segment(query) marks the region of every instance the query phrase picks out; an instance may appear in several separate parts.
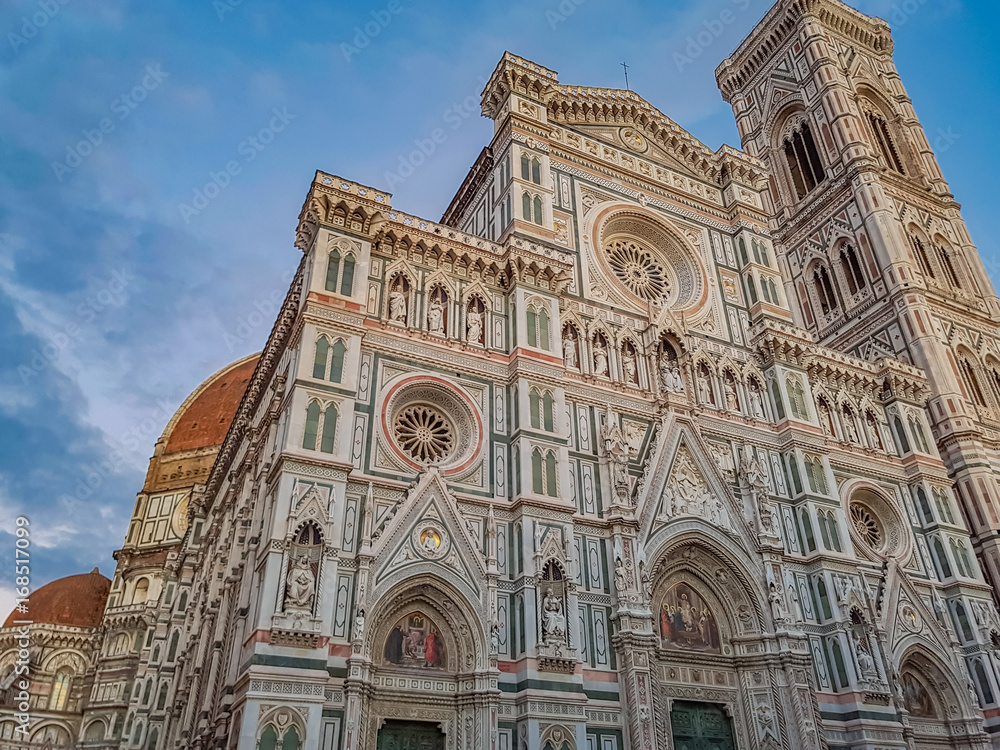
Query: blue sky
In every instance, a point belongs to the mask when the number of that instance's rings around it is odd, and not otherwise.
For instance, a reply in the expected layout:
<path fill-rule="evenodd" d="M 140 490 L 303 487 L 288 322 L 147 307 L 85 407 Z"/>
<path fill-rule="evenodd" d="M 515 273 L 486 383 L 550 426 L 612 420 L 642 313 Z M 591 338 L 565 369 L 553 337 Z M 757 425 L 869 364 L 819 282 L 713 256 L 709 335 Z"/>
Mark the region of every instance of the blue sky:
<path fill-rule="evenodd" d="M 561 83 L 621 87 L 621 61 L 628 61 L 631 87 L 712 148 L 738 142 L 730 111 L 717 92 L 712 71 L 771 5 L 765 0 L 474 2 L 281 3 L 258 0 L 207 0 L 146 3 L 105 0 L 13 0 L 0 16 L 0 447 L 0 527 L 22 512 L 32 519 L 35 584 L 98 566 L 109 576 L 154 443 L 175 408 L 208 374 L 263 345 L 271 324 L 247 325 L 256 309 L 283 292 L 300 252 L 293 247 L 295 220 L 316 168 L 385 189 L 391 180 L 394 207 L 437 220 L 493 129 L 475 107 L 483 85 L 505 48 L 558 71 Z M 1000 243 L 988 227 L 1000 158 L 990 145 L 1000 113 L 994 33 L 1000 11 L 993 0 L 857 0 L 856 7 L 892 22 L 898 67 L 991 274 L 1000 279 Z M 437 127 L 447 136 L 411 177 L 393 180 L 402 159 Z M 710 26 L 719 34 L 689 62 L 681 60 L 691 38 Z M 0 609 L 7 610 L 11 582 L 7 568 L 0 575 Z M 0 549 L 12 549 L 12 536 L 0 530 Z"/>

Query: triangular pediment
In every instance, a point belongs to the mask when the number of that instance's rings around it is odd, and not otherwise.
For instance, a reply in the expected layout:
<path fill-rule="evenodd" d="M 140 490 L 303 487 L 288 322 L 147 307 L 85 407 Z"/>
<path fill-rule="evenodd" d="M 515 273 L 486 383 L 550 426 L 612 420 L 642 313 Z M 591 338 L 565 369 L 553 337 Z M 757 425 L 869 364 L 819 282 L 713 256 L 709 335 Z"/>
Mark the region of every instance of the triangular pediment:
<path fill-rule="evenodd" d="M 477 540 L 472 538 L 467 525 L 439 472 L 432 468 L 424 474 L 372 545 L 372 584 L 375 589 L 383 589 L 395 582 L 416 574 L 431 572 L 461 584 L 469 591 L 474 602 L 482 597 L 481 582 L 485 580 L 486 572 L 485 562 Z"/>
<path fill-rule="evenodd" d="M 749 546 L 744 540 L 752 539 L 752 535 L 744 514 L 742 503 L 722 476 L 709 448 L 693 427 L 685 422 L 675 421 L 671 424 L 668 419 L 660 428 L 665 430 L 665 437 L 659 441 L 656 452 L 652 459 L 649 480 L 640 492 L 639 509 L 644 539 L 649 540 L 670 524 L 697 519 L 718 529 L 741 541 L 743 547 Z"/>
<path fill-rule="evenodd" d="M 655 162 L 662 166 L 698 180 L 710 180 L 709 176 L 695 169 L 669 153 L 652 141 L 652 134 L 648 133 L 642 128 L 634 126 L 630 127 L 645 136 L 648 146 L 642 153 L 635 152 L 635 156 Z M 614 128 L 580 125 L 573 125 L 572 130 L 587 138 L 591 138 L 615 149 L 630 153 L 623 145 L 620 135 L 621 128 Z M 602 157 L 603 153 L 599 151 L 595 156 Z"/>
<path fill-rule="evenodd" d="M 931 609 L 924 602 L 908 577 L 893 559 L 888 567 L 884 584 L 884 595 L 879 607 L 878 627 L 885 632 L 890 651 L 900 653 L 915 638 L 923 641 L 933 652 L 943 655 L 953 653 L 951 638 Z M 941 599 L 941 618 L 948 617 Z"/>

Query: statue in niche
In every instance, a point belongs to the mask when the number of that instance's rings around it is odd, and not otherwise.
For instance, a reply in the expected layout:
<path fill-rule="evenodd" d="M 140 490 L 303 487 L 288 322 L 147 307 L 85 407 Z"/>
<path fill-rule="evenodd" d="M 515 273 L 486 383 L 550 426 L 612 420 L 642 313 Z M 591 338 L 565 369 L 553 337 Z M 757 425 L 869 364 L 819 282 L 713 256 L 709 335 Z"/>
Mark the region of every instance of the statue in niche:
<path fill-rule="evenodd" d="M 594 343 L 594 351 L 593 355 L 594 363 L 594 374 L 603 376 L 607 376 L 609 372 L 608 367 L 608 356 L 606 347 L 601 338 L 595 338 Z"/>
<path fill-rule="evenodd" d="M 407 317 L 407 302 L 405 293 L 400 286 L 396 286 L 389 294 L 389 309 L 390 321 L 398 323 L 405 324 Z"/>
<path fill-rule="evenodd" d="M 480 304 L 477 300 L 473 300 L 468 309 L 466 318 L 467 330 L 467 341 L 470 343 L 483 343 L 483 331 L 484 319 L 483 312 L 480 308 Z"/>
<path fill-rule="evenodd" d="M 723 380 L 723 385 L 726 404 L 727 409 L 731 411 L 739 411 L 740 407 L 735 382 L 731 374 L 727 373 Z"/>
<path fill-rule="evenodd" d="M 553 594 L 552 588 L 548 588 L 542 602 L 542 613 L 543 617 L 542 628 L 545 641 L 564 638 L 566 627 L 566 621 L 562 600 Z"/>
<path fill-rule="evenodd" d="M 698 395 L 700 402 L 706 404 L 715 405 L 715 396 L 712 388 L 710 371 L 703 362 L 699 367 L 697 373 L 696 380 Z"/>
<path fill-rule="evenodd" d="M 576 342 L 568 336 L 564 336 L 562 344 L 563 345 L 564 363 L 567 367 L 577 368 L 579 364 L 577 355 Z"/>
<path fill-rule="evenodd" d="M 750 408 L 752 416 L 757 419 L 764 419 L 765 417 L 763 402 L 763 395 L 760 387 L 756 380 L 751 379 L 749 383 L 749 394 Z"/>
<path fill-rule="evenodd" d="M 316 578 L 306 555 L 301 555 L 290 571 L 286 587 L 286 609 L 311 610 L 314 602 Z"/>
<path fill-rule="evenodd" d="M 631 384 L 637 383 L 637 369 L 636 358 L 630 346 L 626 345 L 622 351 L 622 368 L 625 381 Z"/>
<path fill-rule="evenodd" d="M 661 384 L 661 390 L 666 393 L 683 393 L 685 389 L 682 377 L 676 362 L 672 362 L 665 356 L 660 358 L 659 368 Z"/>
<path fill-rule="evenodd" d="M 856 631 L 854 635 L 855 649 L 857 653 L 857 661 L 862 677 L 868 679 L 877 678 L 877 672 L 874 659 L 870 651 L 870 647 L 867 642 L 867 637 Z"/>
<path fill-rule="evenodd" d="M 434 296 L 431 300 L 428 310 L 428 320 L 427 318 L 428 329 L 431 333 L 444 334 L 444 313 L 445 311 L 444 304 L 440 296 Z"/>

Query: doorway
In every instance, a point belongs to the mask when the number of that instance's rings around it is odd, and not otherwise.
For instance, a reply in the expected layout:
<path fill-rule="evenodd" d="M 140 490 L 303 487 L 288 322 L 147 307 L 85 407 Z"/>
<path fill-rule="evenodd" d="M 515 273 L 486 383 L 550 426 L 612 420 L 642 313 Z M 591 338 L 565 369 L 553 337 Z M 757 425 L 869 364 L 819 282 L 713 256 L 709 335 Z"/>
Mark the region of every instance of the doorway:
<path fill-rule="evenodd" d="M 445 750 L 445 736 L 437 724 L 417 721 L 387 720 L 378 731 L 377 750 Z"/>
<path fill-rule="evenodd" d="M 675 750 L 735 750 L 735 745 L 731 720 L 720 704 L 680 701 L 674 701 L 671 713 L 672 734 Z"/>

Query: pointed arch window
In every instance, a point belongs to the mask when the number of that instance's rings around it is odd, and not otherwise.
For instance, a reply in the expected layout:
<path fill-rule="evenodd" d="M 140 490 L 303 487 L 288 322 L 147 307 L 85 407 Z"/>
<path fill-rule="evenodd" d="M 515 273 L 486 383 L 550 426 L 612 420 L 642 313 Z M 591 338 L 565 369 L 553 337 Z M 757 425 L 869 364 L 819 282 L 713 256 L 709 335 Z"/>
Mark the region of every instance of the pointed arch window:
<path fill-rule="evenodd" d="M 319 379 L 324 379 L 326 375 L 329 346 L 328 338 L 322 336 L 316 341 L 313 373 L 313 377 Z"/>
<path fill-rule="evenodd" d="M 529 305 L 526 312 L 527 336 L 529 346 L 543 349 L 547 351 L 550 349 L 550 320 L 548 312 L 544 307 L 537 307 L 534 305 Z"/>
<path fill-rule="evenodd" d="M 994 696 L 991 685 L 984 667 L 981 661 L 977 659 L 974 663 L 973 669 L 978 687 L 978 693 L 981 700 L 980 706 L 984 707 L 989 704 L 994 703 Z"/>
<path fill-rule="evenodd" d="M 859 261 L 855 248 L 850 245 L 845 245 L 840 252 L 840 260 L 847 281 L 850 294 L 854 295 L 866 288 L 867 282 Z"/>
<path fill-rule="evenodd" d="M 932 523 L 934 519 L 932 512 L 926 493 L 923 488 L 918 486 L 916 490 L 917 503 L 919 511 L 924 523 L 927 524 Z"/>
<path fill-rule="evenodd" d="M 834 288 L 833 283 L 828 270 L 825 265 L 818 265 L 814 271 L 813 276 L 813 281 L 823 314 L 828 315 L 838 308 L 838 303 Z"/>
<path fill-rule="evenodd" d="M 899 444 L 900 452 L 903 454 L 910 452 L 910 447 L 906 432 L 901 419 L 897 416 L 893 416 L 893 430 Z"/>
<path fill-rule="evenodd" d="M 879 114 L 868 112 L 868 119 L 878 147 L 888 167 L 900 174 L 905 175 L 905 171 L 885 119 Z"/>
<path fill-rule="evenodd" d="M 962 287 L 950 254 L 950 250 L 943 245 L 939 244 L 937 250 L 939 260 L 948 282 L 954 288 L 961 289 Z"/>
<path fill-rule="evenodd" d="M 526 220 L 530 221 L 532 216 L 531 199 L 531 195 L 525 191 L 522 195 L 522 218 Z"/>
<path fill-rule="evenodd" d="M 541 449 L 535 448 L 532 453 L 533 490 L 535 494 L 556 497 L 557 493 L 556 470 L 556 463 L 554 451 L 546 451 L 543 456 Z"/>
<path fill-rule="evenodd" d="M 522 152 L 520 159 L 521 174 L 521 178 L 526 181 L 530 179 L 530 162 L 528 154 Z"/>
<path fill-rule="evenodd" d="M 316 450 L 318 439 L 320 452 L 333 453 L 338 413 L 335 404 L 330 404 L 324 409 L 318 401 L 314 400 L 309 403 L 306 413 L 306 419 L 302 447 L 308 450 Z"/>
<path fill-rule="evenodd" d="M 909 238 L 920 269 L 924 276 L 932 279 L 936 278 L 933 268 L 931 264 L 922 240 L 910 233 Z"/>
<path fill-rule="evenodd" d="M 540 161 L 536 158 L 531 158 L 531 181 L 536 184 L 541 184 L 540 167 Z"/>
<path fill-rule="evenodd" d="M 161 686 L 158 697 L 156 706 L 157 710 L 163 710 L 166 705 L 168 694 L 168 684 L 164 682 Z"/>
<path fill-rule="evenodd" d="M 940 580 L 944 580 L 953 576 L 950 563 L 940 538 L 934 537 L 932 544 L 932 550 L 936 565 L 938 575 Z"/>
<path fill-rule="evenodd" d="M 969 360 L 963 357 L 959 361 L 960 369 L 969 389 L 972 399 L 977 406 L 985 406 L 986 402 L 976 374 L 975 369 Z"/>
<path fill-rule="evenodd" d="M 67 668 L 62 668 L 57 671 L 54 679 L 48 707 L 51 711 L 64 711 L 67 707 L 72 680 L 72 671 Z"/>
<path fill-rule="evenodd" d="M 326 291 L 337 293 L 349 297 L 353 292 L 353 284 L 356 262 L 355 256 L 351 252 L 343 256 L 337 248 L 329 253 L 325 285 Z"/>
<path fill-rule="evenodd" d="M 825 179 L 825 175 L 815 142 L 807 123 L 803 122 L 793 130 L 783 143 L 783 149 L 794 189 L 798 200 L 803 198 Z"/>
<path fill-rule="evenodd" d="M 543 225 L 543 219 L 542 202 L 540 196 L 534 195 L 533 202 L 534 222 L 539 225 Z"/>

